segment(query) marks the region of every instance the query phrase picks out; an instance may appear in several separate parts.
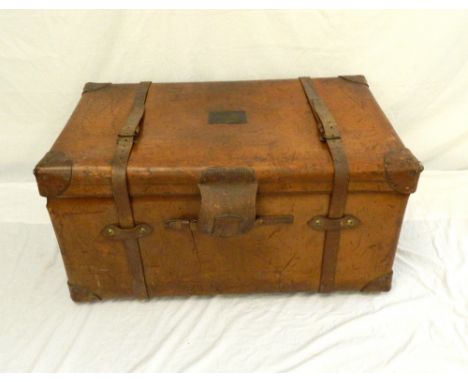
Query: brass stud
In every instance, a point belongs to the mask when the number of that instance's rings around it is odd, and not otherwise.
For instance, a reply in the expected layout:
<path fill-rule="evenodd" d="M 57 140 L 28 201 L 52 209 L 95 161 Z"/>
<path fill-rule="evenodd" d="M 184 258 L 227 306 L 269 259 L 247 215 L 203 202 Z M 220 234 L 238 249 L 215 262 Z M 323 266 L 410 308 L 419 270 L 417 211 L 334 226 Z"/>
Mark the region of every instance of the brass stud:
<path fill-rule="evenodd" d="M 346 220 L 346 225 L 350 227 L 354 225 L 354 223 L 355 223 L 353 219 L 349 218 Z"/>
<path fill-rule="evenodd" d="M 147 232 L 147 228 L 145 226 L 141 226 L 139 229 L 140 233 L 141 233 L 143 234 Z"/>
<path fill-rule="evenodd" d="M 319 219 L 315 219 L 314 224 L 317 226 L 321 226 L 322 225 L 322 221 Z"/>
<path fill-rule="evenodd" d="M 112 227 L 108 227 L 106 230 L 107 235 L 109 236 L 113 236 L 115 235 L 115 231 Z"/>

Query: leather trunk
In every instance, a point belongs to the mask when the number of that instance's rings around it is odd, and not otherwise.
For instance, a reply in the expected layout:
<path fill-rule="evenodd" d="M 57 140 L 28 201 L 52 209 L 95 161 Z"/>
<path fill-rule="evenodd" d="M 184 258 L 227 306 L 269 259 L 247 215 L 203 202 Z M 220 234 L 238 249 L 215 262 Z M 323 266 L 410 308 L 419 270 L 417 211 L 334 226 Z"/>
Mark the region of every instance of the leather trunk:
<path fill-rule="evenodd" d="M 403 144 L 373 97 L 364 76 L 343 76 L 332 78 L 196 83 L 86 84 L 76 109 L 51 149 L 34 169 L 40 193 L 47 198 L 47 205 L 63 257 L 72 300 L 87 301 L 116 298 L 144 298 L 172 295 L 273 292 L 387 291 L 391 288 L 393 262 L 408 196 L 415 191 L 422 166 Z"/>

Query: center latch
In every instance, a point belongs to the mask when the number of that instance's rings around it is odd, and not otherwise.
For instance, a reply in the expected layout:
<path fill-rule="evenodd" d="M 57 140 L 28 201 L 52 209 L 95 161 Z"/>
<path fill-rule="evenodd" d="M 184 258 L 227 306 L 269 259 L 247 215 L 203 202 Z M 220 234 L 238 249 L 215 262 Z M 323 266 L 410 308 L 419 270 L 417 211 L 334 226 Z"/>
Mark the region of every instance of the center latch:
<path fill-rule="evenodd" d="M 188 219 L 171 219 L 165 222 L 166 229 L 187 229 L 219 237 L 229 237 L 246 233 L 256 226 L 261 225 L 292 224 L 294 219 L 292 215 L 256 216 L 256 201 L 258 185 L 254 170 L 250 168 L 226 168 L 216 167 L 205 170 L 201 175 L 198 186 L 201 194 L 201 203 L 198 218 Z"/>
<path fill-rule="evenodd" d="M 256 214 L 256 196 L 258 186 L 254 171 L 249 168 L 210 168 L 203 172 L 198 185 L 201 195 L 201 203 L 197 226 L 197 230 L 211 235 L 223 237 L 233 236 L 244 233 L 252 229 L 255 224 Z"/>

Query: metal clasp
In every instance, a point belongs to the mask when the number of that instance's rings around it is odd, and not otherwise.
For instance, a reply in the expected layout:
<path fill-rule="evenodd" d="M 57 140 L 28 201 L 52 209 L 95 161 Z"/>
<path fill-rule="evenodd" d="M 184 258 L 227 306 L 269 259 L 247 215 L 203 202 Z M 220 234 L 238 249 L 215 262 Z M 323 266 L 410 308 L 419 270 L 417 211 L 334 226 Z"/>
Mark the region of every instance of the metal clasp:
<path fill-rule="evenodd" d="M 101 234 L 106 237 L 110 239 L 117 240 L 121 240 L 138 239 L 147 236 L 152 233 L 152 228 L 150 225 L 143 223 L 138 224 L 131 228 L 122 228 L 114 224 L 108 225 L 102 229 Z"/>
<path fill-rule="evenodd" d="M 348 229 L 356 228 L 361 222 L 358 218 L 352 215 L 344 215 L 343 217 L 334 219 L 324 216 L 319 215 L 312 218 L 308 223 L 309 226 L 314 229 L 320 231 Z"/>

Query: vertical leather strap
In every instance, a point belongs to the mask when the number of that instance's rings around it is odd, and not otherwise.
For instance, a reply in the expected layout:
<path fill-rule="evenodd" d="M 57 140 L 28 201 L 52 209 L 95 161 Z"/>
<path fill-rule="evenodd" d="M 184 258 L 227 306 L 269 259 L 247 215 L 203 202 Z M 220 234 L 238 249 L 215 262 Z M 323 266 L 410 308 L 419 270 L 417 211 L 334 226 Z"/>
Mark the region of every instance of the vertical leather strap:
<path fill-rule="evenodd" d="M 342 218 L 345 212 L 349 179 L 349 167 L 338 126 L 333 116 L 314 88 L 313 84 L 311 79 L 302 77 L 300 81 L 312 110 L 315 117 L 322 141 L 327 143 L 334 166 L 333 188 L 330 198 L 328 210 L 328 219 L 338 219 Z M 325 231 L 324 247 L 322 261 L 320 285 L 319 292 L 329 292 L 335 290 L 335 277 L 341 230 L 337 229 Z"/>
<path fill-rule="evenodd" d="M 139 132 L 140 122 L 144 114 L 146 98 L 151 82 L 143 82 L 138 84 L 132 108 L 126 122 L 118 134 L 116 151 L 112 160 L 112 190 L 118 217 L 119 226 L 123 229 L 130 229 L 135 227 L 135 223 L 133 213 L 127 182 L 127 167 L 132 148 L 136 137 Z M 147 298 L 148 294 L 147 290 L 139 243 L 137 238 L 126 238 L 123 242 L 126 251 L 129 268 L 132 275 L 132 286 L 135 297 L 143 298 Z"/>

